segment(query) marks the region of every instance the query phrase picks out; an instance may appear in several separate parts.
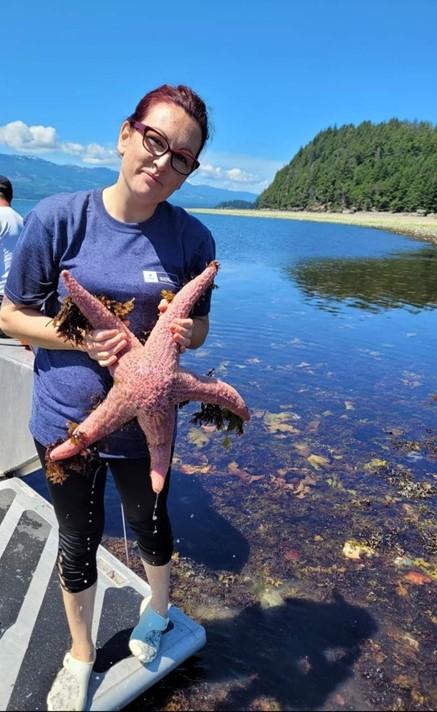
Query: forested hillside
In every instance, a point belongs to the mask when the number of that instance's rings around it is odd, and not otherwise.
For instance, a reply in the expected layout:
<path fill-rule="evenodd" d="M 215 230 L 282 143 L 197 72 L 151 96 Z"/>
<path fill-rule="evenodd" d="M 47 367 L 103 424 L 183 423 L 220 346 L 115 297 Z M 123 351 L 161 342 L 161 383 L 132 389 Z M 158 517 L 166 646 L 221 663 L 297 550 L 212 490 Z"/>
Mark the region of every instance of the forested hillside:
<path fill-rule="evenodd" d="M 357 126 L 347 125 L 327 129 L 318 134 L 309 144 L 299 150 L 291 162 L 277 173 L 272 184 L 258 197 L 257 204 L 258 208 L 324 210 L 374 210 L 400 212 L 437 212 L 437 126 L 424 122 L 401 121 L 394 119 L 387 122 L 376 124 L 366 121 Z"/>

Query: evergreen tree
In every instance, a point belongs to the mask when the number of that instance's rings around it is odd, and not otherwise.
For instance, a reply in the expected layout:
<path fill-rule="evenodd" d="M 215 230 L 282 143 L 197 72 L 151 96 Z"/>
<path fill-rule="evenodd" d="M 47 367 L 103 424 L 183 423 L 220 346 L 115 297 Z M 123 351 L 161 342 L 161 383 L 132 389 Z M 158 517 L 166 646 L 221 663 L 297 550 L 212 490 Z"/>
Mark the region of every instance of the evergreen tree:
<path fill-rule="evenodd" d="M 427 122 L 404 121 L 394 118 L 376 125 L 367 120 L 357 126 L 349 125 L 331 127 L 321 132 L 306 146 L 300 149 L 289 164 L 278 171 L 273 182 L 259 197 L 256 204 L 258 208 L 309 210 L 343 210 L 347 209 L 403 212 L 437 212 L 437 127 Z"/>

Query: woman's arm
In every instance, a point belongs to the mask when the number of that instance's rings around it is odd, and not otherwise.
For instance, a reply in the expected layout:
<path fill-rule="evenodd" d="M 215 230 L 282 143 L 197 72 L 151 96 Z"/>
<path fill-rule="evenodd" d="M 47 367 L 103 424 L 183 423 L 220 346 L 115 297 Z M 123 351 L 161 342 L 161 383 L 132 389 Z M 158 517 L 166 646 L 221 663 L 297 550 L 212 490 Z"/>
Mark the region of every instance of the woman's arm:
<path fill-rule="evenodd" d="M 117 361 L 116 354 L 127 345 L 125 334 L 116 330 L 94 330 L 84 337 L 83 344 L 77 345 L 59 335 L 52 319 L 42 314 L 37 309 L 15 304 L 4 296 L 0 312 L 0 328 L 9 335 L 32 346 L 50 349 L 77 350 L 86 352 L 103 367 L 111 366 Z"/>
<path fill-rule="evenodd" d="M 115 363 L 117 353 L 127 345 L 124 333 L 113 330 L 94 330 L 84 338 L 84 343 L 79 346 L 59 335 L 52 319 L 44 315 L 37 309 L 15 304 L 5 296 L 0 309 L 0 328 L 9 335 L 34 347 L 40 347 L 48 349 L 77 350 L 86 351 L 90 357 L 98 361 L 101 366 L 109 366 Z M 173 338 L 181 347 L 181 352 L 188 348 L 195 349 L 200 347 L 205 341 L 209 328 L 209 319 L 207 315 L 175 320 L 172 325 Z M 164 312 L 169 304 L 163 299 L 159 306 L 159 312 Z"/>
<path fill-rule="evenodd" d="M 206 316 L 196 316 L 192 318 L 193 324 L 191 342 L 188 348 L 194 349 L 198 348 L 202 346 L 208 334 L 209 328 L 209 318 L 206 314 Z"/>
<path fill-rule="evenodd" d="M 70 350 L 76 348 L 72 342 L 66 341 L 61 337 L 58 334 L 52 320 L 48 317 L 43 315 L 38 309 L 14 304 L 5 295 L 0 311 L 0 328 L 10 336 L 36 347 L 50 348 L 55 349 L 66 349 Z"/>

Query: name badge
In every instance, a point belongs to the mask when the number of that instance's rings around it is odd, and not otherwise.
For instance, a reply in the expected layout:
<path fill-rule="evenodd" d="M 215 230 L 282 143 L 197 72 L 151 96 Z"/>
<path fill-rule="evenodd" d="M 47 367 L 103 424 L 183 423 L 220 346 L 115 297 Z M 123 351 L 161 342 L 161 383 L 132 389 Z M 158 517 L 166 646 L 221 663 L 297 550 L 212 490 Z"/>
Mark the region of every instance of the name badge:
<path fill-rule="evenodd" d="M 147 270 L 143 270 L 143 278 L 145 283 L 158 283 L 168 285 L 173 287 L 177 287 L 179 281 L 176 275 L 170 274 L 163 272 L 159 272 Z"/>

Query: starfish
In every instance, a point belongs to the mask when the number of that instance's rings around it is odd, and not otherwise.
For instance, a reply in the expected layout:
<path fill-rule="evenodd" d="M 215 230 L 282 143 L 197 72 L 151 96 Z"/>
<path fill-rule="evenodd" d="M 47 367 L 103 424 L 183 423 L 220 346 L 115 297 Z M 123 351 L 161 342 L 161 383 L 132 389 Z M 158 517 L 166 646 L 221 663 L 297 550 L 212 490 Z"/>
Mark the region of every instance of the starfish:
<path fill-rule="evenodd" d="M 250 420 L 250 413 L 242 397 L 232 386 L 215 378 L 197 375 L 179 366 L 180 347 L 173 339 L 170 327 L 174 319 L 188 317 L 192 307 L 211 284 L 219 268 L 218 261 L 212 261 L 203 272 L 187 283 L 174 297 L 163 314 L 158 319 L 145 344 L 141 343 L 124 322 L 112 313 L 95 297 L 79 284 L 66 269 L 61 273 L 70 297 L 94 329 L 117 329 L 125 333 L 127 345 L 118 355 L 118 360 L 109 370 L 113 378 L 113 384 L 104 401 L 80 424 L 71 432 L 69 438 L 51 451 L 50 460 L 59 461 L 73 456 L 85 450 L 92 444 L 120 428 L 135 417 L 145 435 L 150 455 L 150 474 L 153 490 L 157 493 L 162 490 L 170 463 L 176 408 L 179 403 L 190 400 L 223 406 L 244 420 Z"/>

